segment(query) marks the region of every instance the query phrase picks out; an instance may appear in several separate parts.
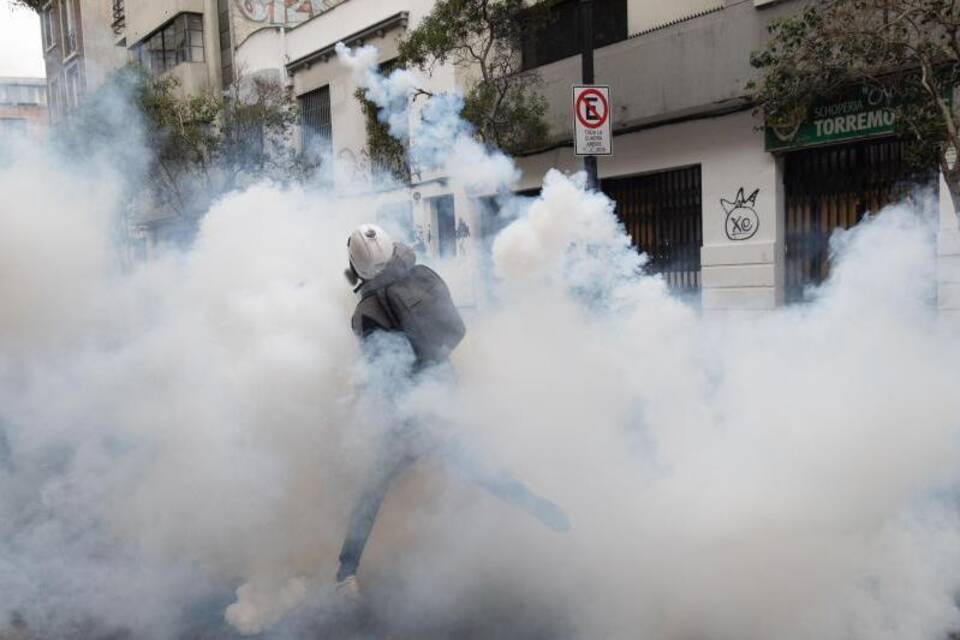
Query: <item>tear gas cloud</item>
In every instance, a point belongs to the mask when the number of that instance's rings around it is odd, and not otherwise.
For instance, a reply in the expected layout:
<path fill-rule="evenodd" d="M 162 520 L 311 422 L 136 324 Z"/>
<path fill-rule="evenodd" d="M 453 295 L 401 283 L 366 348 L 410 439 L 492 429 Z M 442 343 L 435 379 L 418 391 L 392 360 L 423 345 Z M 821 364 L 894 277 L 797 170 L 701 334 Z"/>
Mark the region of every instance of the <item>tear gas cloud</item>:
<path fill-rule="evenodd" d="M 671 296 L 661 278 L 638 275 L 643 259 L 632 250 L 605 196 L 584 192 L 582 178 L 551 171 L 542 191 L 494 241 L 495 300 L 468 315 L 468 337 L 453 356 L 460 380 L 454 389 L 426 383 L 403 395 L 399 410 L 519 477 L 568 510 L 574 530 L 559 535 L 475 488 L 443 460 L 426 459 L 394 487 L 382 511 L 359 573 L 375 620 L 397 637 L 820 639 L 938 639 L 960 622 L 954 600 L 960 581 L 960 525 L 957 518 L 958 342 L 936 324 L 933 199 L 920 195 L 834 237 L 832 275 L 810 304 L 734 321 L 706 317 Z M 125 166 L 95 159 L 83 165 L 51 148 L 8 141 L 0 161 L 0 627 L 23 623 L 38 637 L 93 637 L 124 629 L 140 639 L 252 634 L 293 639 L 334 623 L 332 584 L 347 511 L 391 418 L 366 397 L 358 381 L 371 379 L 348 326 L 354 300 L 342 277 L 345 239 L 354 224 L 375 219 L 385 196 L 345 195 L 329 188 L 261 183 L 217 199 L 189 249 L 170 249 L 148 261 L 124 261 L 116 230 L 127 203 Z M 476 193 L 509 188 L 518 174 L 506 156 L 486 152 L 455 119 L 457 99 L 445 98 L 408 113 L 411 76 L 377 77 L 369 50 L 340 51 L 394 129 L 416 120 L 419 160 L 451 176 L 452 186 Z"/>

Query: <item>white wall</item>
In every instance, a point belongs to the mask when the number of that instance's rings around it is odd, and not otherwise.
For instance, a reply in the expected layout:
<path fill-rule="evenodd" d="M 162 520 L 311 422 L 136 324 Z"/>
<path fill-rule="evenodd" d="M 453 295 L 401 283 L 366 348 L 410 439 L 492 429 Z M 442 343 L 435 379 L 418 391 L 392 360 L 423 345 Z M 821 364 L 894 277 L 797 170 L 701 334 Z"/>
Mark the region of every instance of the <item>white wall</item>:
<path fill-rule="evenodd" d="M 341 170 L 338 181 L 349 183 L 366 176 L 362 153 L 366 146 L 366 122 L 359 103 L 354 95 L 358 87 L 350 72 L 334 55 L 325 62 L 319 61 L 308 68 L 301 68 L 292 74 L 294 93 L 299 96 L 324 86 L 330 86 L 330 94 L 332 125 L 332 148 Z M 394 30 L 379 38 L 371 39 L 368 43 L 380 49 L 380 62 L 386 62 L 396 56 L 396 42 L 399 32 Z M 288 40 L 292 45 L 295 33 L 289 33 Z M 341 35 L 349 35 L 352 31 Z"/>
<path fill-rule="evenodd" d="M 259 30 L 248 37 L 234 52 L 234 63 L 235 69 L 247 74 L 255 74 L 262 71 L 274 71 L 279 72 L 285 76 L 285 57 L 286 47 L 285 42 L 286 36 L 282 33 L 280 28 L 268 27 Z"/>
<path fill-rule="evenodd" d="M 728 1 L 723 11 L 711 11 L 699 17 L 690 18 L 723 3 L 709 0 L 630 0 L 628 7 L 631 33 L 642 24 L 658 24 L 667 17 L 681 22 L 595 50 L 595 83 L 611 85 L 614 128 L 629 127 L 723 110 L 743 103 L 746 84 L 756 73 L 749 63 L 750 52 L 761 48 L 767 37 L 767 23 L 796 9 L 793 2 L 783 1 L 774 7 L 757 10 L 752 3 Z M 581 62 L 578 55 L 542 67 L 538 70 L 544 82 L 543 93 L 550 104 L 547 115 L 551 141 L 569 140 L 572 135 L 569 111 L 571 86 L 581 80 Z"/>
<path fill-rule="evenodd" d="M 185 62 L 177 65 L 166 72 L 166 74 L 177 79 L 179 83 L 178 89 L 184 96 L 193 96 L 207 92 L 212 88 L 209 77 L 206 63 L 195 63 Z"/>
<path fill-rule="evenodd" d="M 628 0 L 628 34 L 633 35 L 678 22 L 723 7 L 723 0 Z"/>
<path fill-rule="evenodd" d="M 701 164 L 704 244 L 702 251 L 703 285 L 703 309 L 711 311 L 754 311 L 772 309 L 782 301 L 783 264 L 782 185 L 775 157 L 765 152 L 762 134 L 755 130 L 756 122 L 750 111 L 664 126 L 615 137 L 613 157 L 599 159 L 599 173 L 602 178 L 654 172 Z M 720 200 L 734 201 L 741 187 L 747 196 L 759 188 L 754 209 L 760 221 L 756 235 L 746 240 L 730 240 L 725 231 L 727 215 Z M 538 187 L 546 171 L 552 167 L 577 172 L 582 166 L 570 147 L 561 147 L 552 151 L 520 159 L 523 176 L 521 189 Z"/>

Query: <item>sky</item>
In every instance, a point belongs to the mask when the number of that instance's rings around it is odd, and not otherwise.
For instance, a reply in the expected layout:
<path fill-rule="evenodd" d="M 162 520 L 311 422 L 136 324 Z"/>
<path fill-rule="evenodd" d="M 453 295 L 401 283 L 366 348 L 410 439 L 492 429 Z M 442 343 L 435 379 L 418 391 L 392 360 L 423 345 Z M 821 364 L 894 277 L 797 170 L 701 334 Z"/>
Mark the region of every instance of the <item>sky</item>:
<path fill-rule="evenodd" d="M 0 0 L 0 77 L 8 76 L 19 77 L 45 77 L 39 17 L 30 10 L 19 6 L 15 8 L 10 0 Z"/>

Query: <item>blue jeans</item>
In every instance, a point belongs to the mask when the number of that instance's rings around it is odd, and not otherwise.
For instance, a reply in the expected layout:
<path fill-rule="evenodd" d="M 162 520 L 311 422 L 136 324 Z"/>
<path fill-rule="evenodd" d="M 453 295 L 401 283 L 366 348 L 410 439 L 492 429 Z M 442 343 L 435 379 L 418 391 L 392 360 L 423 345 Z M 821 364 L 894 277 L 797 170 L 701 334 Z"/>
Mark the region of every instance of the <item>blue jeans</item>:
<path fill-rule="evenodd" d="M 513 506 L 523 509 L 555 531 L 564 532 L 571 528 L 565 513 L 557 505 L 533 492 L 521 482 L 502 470 L 488 467 L 462 447 L 455 444 L 442 446 L 422 442 L 423 434 L 409 427 L 390 434 L 378 457 L 376 465 L 354 505 L 350 514 L 348 527 L 339 558 L 338 582 L 356 574 L 364 548 L 371 533 L 380 507 L 394 481 L 425 454 L 437 452 L 451 468 L 496 497 Z"/>

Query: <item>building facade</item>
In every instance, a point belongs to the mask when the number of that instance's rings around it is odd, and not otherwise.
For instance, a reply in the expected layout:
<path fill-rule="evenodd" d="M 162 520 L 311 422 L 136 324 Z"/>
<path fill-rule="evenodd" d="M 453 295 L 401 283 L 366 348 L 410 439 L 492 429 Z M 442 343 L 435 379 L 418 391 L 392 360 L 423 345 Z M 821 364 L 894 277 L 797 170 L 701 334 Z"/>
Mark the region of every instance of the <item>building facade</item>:
<path fill-rule="evenodd" d="M 769 21 L 796 10 L 799 2 L 687 1 L 672 3 L 618 1 L 628 15 L 628 28 L 596 52 L 596 83 L 610 85 L 613 95 L 614 155 L 598 159 L 602 189 L 616 201 L 618 213 L 636 245 L 651 257 L 651 269 L 662 272 L 673 288 L 692 294 L 706 311 L 715 313 L 761 311 L 804 300 L 808 287 L 822 282 L 828 274 L 828 238 L 837 227 L 847 228 L 919 185 L 937 185 L 937 171 L 916 171 L 905 162 L 893 131 L 892 114 L 883 109 L 882 97 L 856 90 L 844 99 L 816 106 L 789 130 L 763 129 L 743 90 L 753 73 L 748 54 L 764 45 Z M 555 45 L 539 70 L 545 80 L 554 140 L 547 148 L 521 158 L 525 188 L 536 189 L 538 176 L 551 166 L 575 171 L 579 164 L 571 151 L 572 126 L 570 87 L 579 80 L 580 62 L 573 49 L 560 52 Z M 945 316 L 956 316 L 958 282 L 956 219 L 942 187 L 940 301 Z"/>
<path fill-rule="evenodd" d="M 797 9 L 797 0 L 594 0 L 596 83 L 611 86 L 614 155 L 599 159 L 600 187 L 616 202 L 617 212 L 636 246 L 651 257 L 649 268 L 708 312 L 717 314 L 763 311 L 804 300 L 805 292 L 828 276 L 828 237 L 837 227 L 849 227 L 919 184 L 937 185 L 937 172 L 916 172 L 904 162 L 888 113 L 867 93 L 817 107 L 791 130 L 763 130 L 744 89 L 754 72 L 749 63 L 750 52 L 764 46 L 769 22 Z M 431 0 L 401 0 L 389 3 L 350 0 L 317 13 L 298 26 L 257 30 L 240 43 L 236 55 L 249 70 L 275 73 L 290 84 L 302 103 L 306 144 L 321 144 L 348 174 L 342 181 L 347 185 L 374 166 L 364 154 L 365 120 L 354 95 L 356 87 L 332 53 L 335 42 L 376 44 L 385 66 L 396 56 L 398 38 L 432 8 Z M 520 192 L 535 194 L 548 168 L 577 171 L 581 164 L 572 151 L 572 86 L 580 81 L 579 2 L 562 0 L 554 5 L 550 22 L 522 44 L 523 67 L 540 74 L 549 108 L 550 141 L 517 159 L 523 175 Z M 481 245 L 485 231 L 497 228 L 496 212 L 461 193 L 449 192 L 440 176 L 411 176 L 405 199 L 425 243 L 436 254 L 456 254 L 458 248 L 470 250 L 462 230 L 472 230 L 474 244 Z M 945 188 L 939 190 L 944 201 L 941 219 L 941 305 L 948 317 L 960 307 L 960 237 Z M 438 67 L 425 82 L 432 91 L 463 87 L 464 73 L 447 65 Z"/>
<path fill-rule="evenodd" d="M 0 137 L 10 134 L 41 135 L 48 123 L 46 81 L 42 78 L 8 78 L 0 77 Z"/>
<path fill-rule="evenodd" d="M 163 73 L 176 77 L 185 93 L 218 92 L 228 88 L 248 71 L 235 62 L 234 51 L 253 34 L 262 30 L 285 30 L 304 22 L 345 0 L 112 0 L 114 31 L 117 39 L 128 51 L 129 60 L 154 73 Z"/>
<path fill-rule="evenodd" d="M 310 17 L 314 6 L 334 4 L 337 0 L 290 2 L 215 0 L 50 0 L 40 12 L 52 118 L 65 117 L 114 70 L 129 63 L 137 63 L 149 72 L 168 74 L 177 78 L 186 94 L 220 90 L 230 85 L 237 71 L 232 64 L 232 53 L 236 42 L 260 28 L 277 24 L 295 24 Z M 287 11 L 280 11 L 279 6 L 287 6 Z"/>
<path fill-rule="evenodd" d="M 849 227 L 919 183 L 939 184 L 935 171 L 917 173 L 903 161 L 888 113 L 869 92 L 855 92 L 836 103 L 818 105 L 789 128 L 764 130 L 746 95 L 750 52 L 764 46 L 769 22 L 799 8 L 798 0 L 594 0 L 596 83 L 611 86 L 614 155 L 599 159 L 600 186 L 616 203 L 617 211 L 636 247 L 651 257 L 649 268 L 707 312 L 718 314 L 763 311 L 804 300 L 806 290 L 828 276 L 827 242 L 834 228 Z M 176 75 L 187 92 L 223 90 L 242 76 L 270 76 L 293 89 L 301 107 L 301 147 L 335 160 L 339 188 L 362 188 L 371 172 L 384 168 L 366 147 L 368 119 L 356 97 L 356 84 L 334 53 L 336 43 L 376 45 L 384 69 L 396 58 L 399 39 L 431 10 L 435 0 L 112 0 L 96 7 L 111 31 L 110 46 L 154 72 Z M 561 0 L 554 4 L 548 24 L 528 34 L 520 50 L 524 68 L 539 74 L 548 104 L 549 141 L 516 159 L 523 174 L 519 192 L 536 193 L 548 168 L 576 171 L 581 165 L 573 150 L 571 86 L 580 81 L 579 1 Z M 402 187 L 383 197 L 385 210 L 418 230 L 413 240 L 435 255 L 469 257 L 482 249 L 485 237 L 499 226 L 489 200 L 451 191 L 442 175 L 405 175 Z M 51 2 L 44 21 L 52 103 L 71 103 L 89 80 L 70 66 L 85 57 L 91 39 L 81 11 L 71 18 L 69 0 Z M 943 210 L 940 223 L 940 303 L 945 316 L 960 319 L 960 234 L 946 188 L 939 189 Z M 462 89 L 470 72 L 446 64 L 422 79 L 424 88 L 434 92 Z M 87 0 L 71 0 L 77 8 Z"/>
<path fill-rule="evenodd" d="M 111 0 L 51 0 L 40 11 L 41 26 L 46 72 L 50 119 L 55 122 L 69 117 L 70 113 L 80 105 L 85 95 L 96 89 L 110 72 L 126 63 L 127 55 L 123 47 L 118 45 L 111 29 L 113 18 L 113 4 Z"/>

